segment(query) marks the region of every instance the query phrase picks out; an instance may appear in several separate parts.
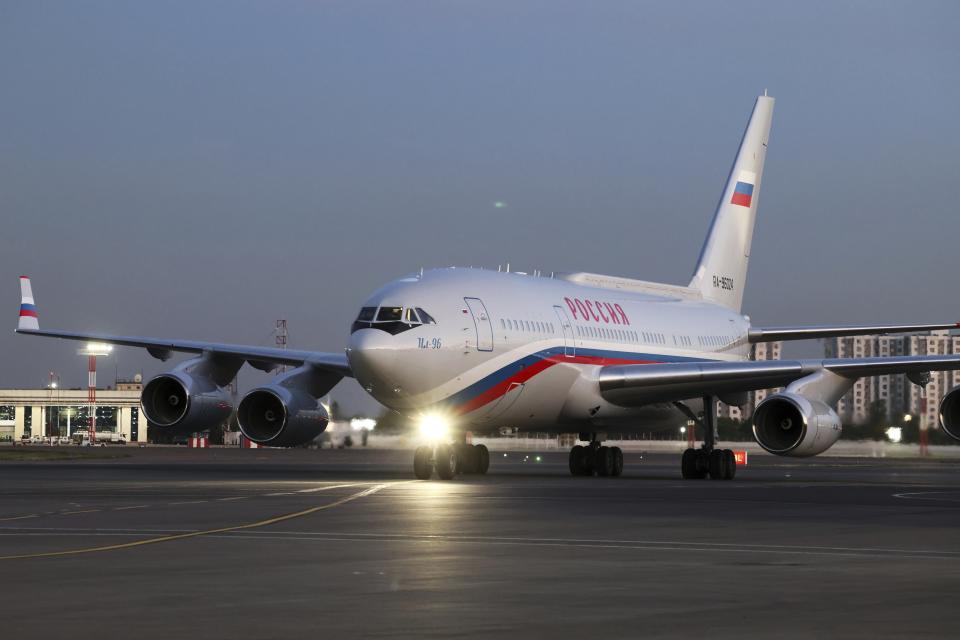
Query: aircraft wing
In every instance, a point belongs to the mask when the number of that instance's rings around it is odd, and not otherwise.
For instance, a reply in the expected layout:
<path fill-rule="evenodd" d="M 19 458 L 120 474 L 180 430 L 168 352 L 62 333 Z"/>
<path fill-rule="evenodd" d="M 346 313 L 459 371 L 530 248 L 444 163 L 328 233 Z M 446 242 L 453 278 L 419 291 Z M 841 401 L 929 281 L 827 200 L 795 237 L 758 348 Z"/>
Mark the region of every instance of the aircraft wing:
<path fill-rule="evenodd" d="M 822 370 L 826 370 L 849 379 L 890 374 L 919 374 L 932 371 L 960 370 L 960 355 L 910 356 L 875 358 L 814 359 L 771 361 L 713 362 L 606 366 L 600 369 L 598 383 L 601 394 L 606 400 L 621 406 L 637 406 L 658 402 L 669 402 L 711 395 L 720 395 L 785 386 L 794 381 Z"/>
<path fill-rule="evenodd" d="M 21 299 L 20 316 L 17 332 L 21 334 L 144 348 L 154 357 L 166 361 L 175 352 L 198 354 L 209 353 L 244 361 L 261 370 L 269 371 L 279 365 L 299 366 L 306 363 L 342 376 L 349 377 L 353 375 L 345 354 L 304 351 L 254 346 L 133 336 L 118 336 L 106 334 L 72 332 L 40 329 L 30 281 L 25 277 L 21 277 Z"/>
<path fill-rule="evenodd" d="M 750 343 L 777 341 L 797 340 L 866 335 L 880 335 L 897 333 L 918 332 L 936 330 L 946 330 L 960 328 L 960 323 L 955 322 L 944 324 L 890 325 L 843 326 L 792 326 L 761 328 L 751 328 L 748 334 L 748 338 Z"/>

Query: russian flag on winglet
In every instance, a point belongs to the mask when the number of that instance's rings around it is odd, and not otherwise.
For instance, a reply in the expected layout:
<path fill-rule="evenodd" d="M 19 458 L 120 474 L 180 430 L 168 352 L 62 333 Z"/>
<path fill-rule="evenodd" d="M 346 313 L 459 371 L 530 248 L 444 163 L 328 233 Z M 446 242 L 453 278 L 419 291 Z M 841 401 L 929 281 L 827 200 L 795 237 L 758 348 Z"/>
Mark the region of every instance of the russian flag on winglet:
<path fill-rule="evenodd" d="M 39 330 L 37 308 L 35 302 L 30 281 L 27 276 L 20 276 L 21 296 L 21 302 L 19 314 L 18 330 Z"/>
<path fill-rule="evenodd" d="M 735 186 L 733 194 L 731 199 L 731 203 L 739 206 L 750 207 L 752 202 L 752 198 L 756 177 L 754 173 L 746 171 L 741 171 Z"/>

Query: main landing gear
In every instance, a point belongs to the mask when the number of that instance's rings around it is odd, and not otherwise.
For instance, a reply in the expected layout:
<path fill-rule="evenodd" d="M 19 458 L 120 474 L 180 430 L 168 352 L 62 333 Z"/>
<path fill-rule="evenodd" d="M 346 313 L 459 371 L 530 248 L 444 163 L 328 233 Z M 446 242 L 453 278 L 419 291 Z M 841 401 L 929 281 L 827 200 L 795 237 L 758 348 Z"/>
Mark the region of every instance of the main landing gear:
<path fill-rule="evenodd" d="M 487 473 L 490 461 L 489 451 L 486 446 L 482 444 L 473 445 L 460 442 L 452 444 L 439 444 L 428 446 L 421 446 L 416 449 L 414 456 L 414 471 L 416 478 L 424 480 L 430 479 L 434 470 L 440 479 L 449 480 L 458 474 L 478 474 L 483 475 Z"/>
<path fill-rule="evenodd" d="M 728 449 L 720 449 L 715 446 L 718 440 L 716 409 L 716 397 L 706 395 L 703 399 L 704 411 L 704 420 L 702 424 L 705 434 L 704 445 L 699 449 L 688 448 L 684 452 L 681 462 L 681 470 L 683 479 L 703 479 L 709 475 L 711 479 L 731 480 L 736 476 L 736 463 L 733 451 Z"/>
<path fill-rule="evenodd" d="M 571 449 L 569 457 L 569 466 L 571 474 L 575 476 L 590 476 L 595 475 L 605 477 L 609 476 L 613 477 L 620 476 L 623 471 L 623 453 L 619 447 L 612 447 L 602 446 L 595 434 L 581 434 L 580 439 L 590 441 L 587 446 L 576 445 Z"/>

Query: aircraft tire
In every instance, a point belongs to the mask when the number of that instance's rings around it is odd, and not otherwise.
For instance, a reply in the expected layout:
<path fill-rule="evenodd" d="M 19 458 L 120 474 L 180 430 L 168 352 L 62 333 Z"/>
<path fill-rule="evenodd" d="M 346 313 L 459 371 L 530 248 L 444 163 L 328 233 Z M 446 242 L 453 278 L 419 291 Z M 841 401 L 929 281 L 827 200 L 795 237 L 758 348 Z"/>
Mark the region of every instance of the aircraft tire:
<path fill-rule="evenodd" d="M 587 465 L 587 450 L 582 445 L 576 445 L 570 450 L 569 461 L 569 465 L 570 471 L 573 476 L 579 476 L 588 475 L 585 470 Z"/>
<path fill-rule="evenodd" d="M 726 461 L 726 472 L 725 479 L 731 480 L 735 478 L 737 469 L 735 453 L 732 450 L 726 449 L 723 450 Z"/>
<path fill-rule="evenodd" d="M 425 480 L 429 480 L 433 472 L 432 452 L 429 446 L 421 446 L 416 449 L 414 456 L 414 471 L 416 479 Z"/>
<path fill-rule="evenodd" d="M 699 468 L 698 460 L 700 453 L 695 449 L 689 448 L 684 451 L 681 462 L 681 474 L 684 479 L 700 479 L 704 478 L 704 472 Z"/>
<path fill-rule="evenodd" d="M 488 448 L 482 444 L 474 445 L 475 453 L 475 457 L 477 462 L 476 473 L 483 475 L 487 473 L 490 463 L 490 456 Z"/>
<path fill-rule="evenodd" d="M 434 465 L 439 478 L 445 480 L 451 480 L 457 474 L 458 466 L 458 457 L 453 447 L 446 445 L 439 445 L 435 448 L 434 455 Z"/>
<path fill-rule="evenodd" d="M 717 480 L 726 479 L 727 466 L 726 461 L 726 457 L 722 449 L 713 449 L 709 454 L 709 459 L 708 463 L 709 469 L 709 474 L 712 479 Z"/>
<path fill-rule="evenodd" d="M 613 450 L 609 447 L 603 446 L 597 449 L 594 454 L 594 467 L 598 476 L 603 477 L 613 476 L 614 458 Z"/>
<path fill-rule="evenodd" d="M 622 450 L 618 447 L 612 447 L 612 450 L 614 458 L 613 471 L 612 476 L 617 477 L 621 476 L 623 472 L 624 461 L 623 454 Z"/>
<path fill-rule="evenodd" d="M 468 444 L 456 444 L 454 449 L 458 458 L 457 473 L 468 474 L 478 473 L 479 462 L 477 449 L 473 446 Z"/>

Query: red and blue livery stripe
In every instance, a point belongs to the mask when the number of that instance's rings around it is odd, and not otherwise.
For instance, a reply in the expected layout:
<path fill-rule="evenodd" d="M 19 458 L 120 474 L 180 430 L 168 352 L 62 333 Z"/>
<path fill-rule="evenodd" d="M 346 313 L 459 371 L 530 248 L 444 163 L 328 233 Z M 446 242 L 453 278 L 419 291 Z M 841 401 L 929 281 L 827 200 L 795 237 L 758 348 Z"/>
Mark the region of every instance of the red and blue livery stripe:
<path fill-rule="evenodd" d="M 746 182 L 737 181 L 731 201 L 732 204 L 748 207 L 751 206 L 754 185 Z"/>
<path fill-rule="evenodd" d="M 36 305 L 28 303 L 22 303 L 20 306 L 20 317 L 32 317 L 36 318 L 38 317 Z"/>
<path fill-rule="evenodd" d="M 472 412 L 504 395 L 516 384 L 522 384 L 544 371 L 557 364 L 580 364 L 602 366 L 632 364 L 650 364 L 697 361 L 703 359 L 659 354 L 651 354 L 576 348 L 576 355 L 571 356 L 565 355 L 563 346 L 548 349 L 531 354 L 513 362 L 449 397 L 439 404 L 447 405 L 453 413 L 460 415 Z"/>

